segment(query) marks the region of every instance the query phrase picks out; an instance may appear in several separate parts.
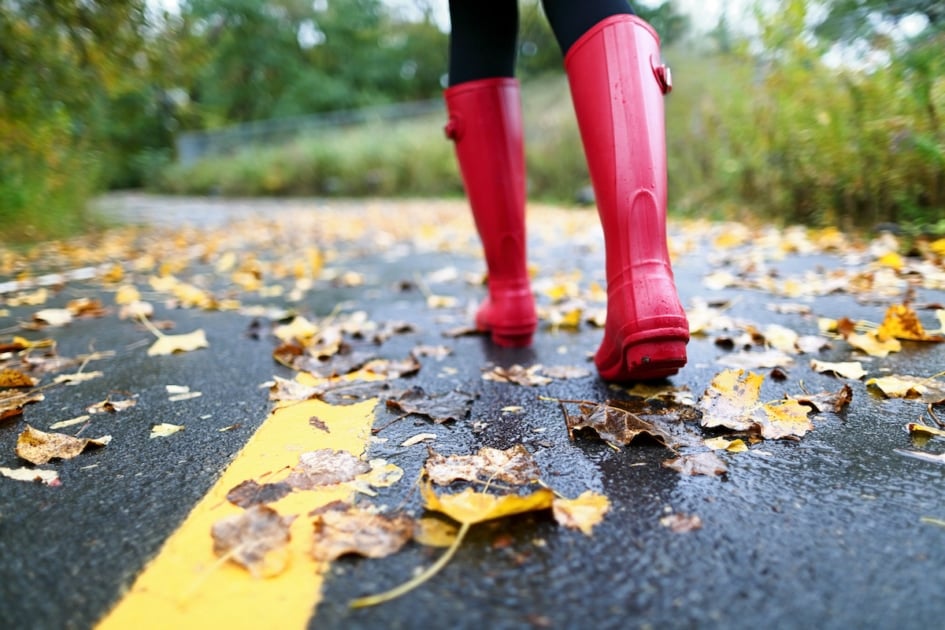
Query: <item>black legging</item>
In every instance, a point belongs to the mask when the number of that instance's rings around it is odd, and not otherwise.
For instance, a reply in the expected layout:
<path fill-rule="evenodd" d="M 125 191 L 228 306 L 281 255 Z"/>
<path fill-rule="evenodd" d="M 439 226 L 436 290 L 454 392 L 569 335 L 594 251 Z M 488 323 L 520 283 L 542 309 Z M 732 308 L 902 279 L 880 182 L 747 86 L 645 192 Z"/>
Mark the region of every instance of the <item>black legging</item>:
<path fill-rule="evenodd" d="M 514 76 L 519 21 L 517 0 L 449 0 L 451 27 L 449 58 L 449 85 L 485 78 Z M 602 20 L 612 15 L 633 13 L 627 0 L 541 0 L 544 11 L 563 54 L 589 29 Z"/>

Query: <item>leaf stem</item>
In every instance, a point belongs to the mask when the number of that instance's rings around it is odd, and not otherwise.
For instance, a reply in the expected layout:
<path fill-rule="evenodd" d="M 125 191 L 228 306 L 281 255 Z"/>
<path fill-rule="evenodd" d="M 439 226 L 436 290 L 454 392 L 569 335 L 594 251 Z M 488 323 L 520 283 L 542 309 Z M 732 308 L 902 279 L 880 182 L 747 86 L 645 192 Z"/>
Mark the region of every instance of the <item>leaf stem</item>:
<path fill-rule="evenodd" d="M 456 539 L 443 555 L 433 564 L 419 575 L 395 588 L 379 594 L 363 597 L 353 600 L 349 604 L 351 608 L 361 608 L 376 605 L 390 601 L 407 593 L 421 585 L 437 574 L 450 560 L 454 556 L 470 527 L 470 523 L 463 523 L 457 534 Z"/>

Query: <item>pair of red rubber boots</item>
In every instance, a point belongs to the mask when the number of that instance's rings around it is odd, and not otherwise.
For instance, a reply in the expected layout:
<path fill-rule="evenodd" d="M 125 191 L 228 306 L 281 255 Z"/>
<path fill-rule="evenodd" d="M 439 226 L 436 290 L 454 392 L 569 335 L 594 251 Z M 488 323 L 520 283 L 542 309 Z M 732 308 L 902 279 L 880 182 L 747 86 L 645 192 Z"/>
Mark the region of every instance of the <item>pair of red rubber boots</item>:
<path fill-rule="evenodd" d="M 618 15 L 603 20 L 582 36 L 567 52 L 565 66 L 604 235 L 608 303 L 604 337 L 594 359 L 602 379 L 618 382 L 653 380 L 674 374 L 685 364 L 689 327 L 674 282 L 666 241 L 666 159 L 663 97 L 671 88 L 670 72 L 661 62 L 658 37 L 652 27 L 634 15 Z M 445 90 L 448 115 L 447 134 L 454 142 L 462 178 L 483 246 L 488 274 L 488 297 L 477 312 L 476 323 L 480 330 L 489 331 L 495 344 L 514 347 L 530 345 L 538 322 L 526 264 L 525 175 L 521 106 L 518 82 L 510 77 L 468 81 Z"/>

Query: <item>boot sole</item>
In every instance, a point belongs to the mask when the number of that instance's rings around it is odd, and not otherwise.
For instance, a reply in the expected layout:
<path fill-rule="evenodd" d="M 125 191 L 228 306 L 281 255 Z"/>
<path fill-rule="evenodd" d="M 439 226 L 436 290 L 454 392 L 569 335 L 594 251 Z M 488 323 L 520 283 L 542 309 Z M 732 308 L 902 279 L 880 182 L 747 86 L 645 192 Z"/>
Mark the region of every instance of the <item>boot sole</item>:
<path fill-rule="evenodd" d="M 687 363 L 686 345 L 688 340 L 688 330 L 684 335 L 677 330 L 649 331 L 648 338 L 629 341 L 622 346 L 621 360 L 615 364 L 605 365 L 598 364 L 598 371 L 604 380 L 614 382 L 649 381 L 662 379 L 675 374 Z"/>

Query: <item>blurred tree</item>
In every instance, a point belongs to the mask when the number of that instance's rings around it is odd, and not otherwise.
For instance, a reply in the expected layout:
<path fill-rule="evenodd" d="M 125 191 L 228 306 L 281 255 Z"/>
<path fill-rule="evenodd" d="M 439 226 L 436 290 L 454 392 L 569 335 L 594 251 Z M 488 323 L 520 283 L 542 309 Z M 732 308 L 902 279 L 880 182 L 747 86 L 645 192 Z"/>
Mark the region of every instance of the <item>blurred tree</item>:
<path fill-rule="evenodd" d="M 67 228 L 73 224 L 60 210 L 78 220 L 76 205 L 96 186 L 101 160 L 99 141 L 106 125 L 108 98 L 126 87 L 137 63 L 146 23 L 145 0 L 87 0 L 72 2 L 65 0 L 0 0 L 0 225 L 14 225 L 23 237 L 57 227 Z"/>
<path fill-rule="evenodd" d="M 910 16 L 923 16 L 928 22 L 929 32 L 940 31 L 945 27 L 945 4 L 940 0 L 826 0 L 827 14 L 817 27 L 816 31 L 818 35 L 831 41 L 843 41 L 848 42 L 862 38 L 868 39 L 877 34 L 878 28 L 883 19 L 896 22 Z"/>

